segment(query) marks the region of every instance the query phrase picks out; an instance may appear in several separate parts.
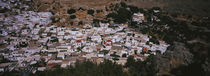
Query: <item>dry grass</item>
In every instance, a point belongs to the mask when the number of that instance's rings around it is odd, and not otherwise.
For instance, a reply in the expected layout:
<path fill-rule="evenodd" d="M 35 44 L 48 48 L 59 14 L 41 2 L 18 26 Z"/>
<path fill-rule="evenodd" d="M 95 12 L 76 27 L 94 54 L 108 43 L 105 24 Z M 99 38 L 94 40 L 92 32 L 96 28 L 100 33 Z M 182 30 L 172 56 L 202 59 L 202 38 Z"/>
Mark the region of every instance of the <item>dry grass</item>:
<path fill-rule="evenodd" d="M 105 5 L 107 5 L 115 0 L 67 0 L 65 1 L 69 1 L 73 4 L 71 5 L 73 8 L 77 8 L 81 7 L 86 9 L 91 8 L 99 9 L 103 9 Z"/>

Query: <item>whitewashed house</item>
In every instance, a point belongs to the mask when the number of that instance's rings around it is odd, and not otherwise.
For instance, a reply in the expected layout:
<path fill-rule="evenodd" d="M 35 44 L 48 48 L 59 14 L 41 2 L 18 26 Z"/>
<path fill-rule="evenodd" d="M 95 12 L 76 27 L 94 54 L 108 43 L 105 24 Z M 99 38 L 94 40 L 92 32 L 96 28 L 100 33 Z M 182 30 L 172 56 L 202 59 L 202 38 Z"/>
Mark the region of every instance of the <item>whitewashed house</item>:
<path fill-rule="evenodd" d="M 93 49 L 89 47 L 86 47 L 86 46 L 81 50 L 84 52 L 93 52 Z"/>
<path fill-rule="evenodd" d="M 137 21 L 137 22 L 141 23 L 145 20 L 144 15 L 145 14 L 139 13 L 134 13 L 133 15 L 133 19 L 132 17 L 133 21 Z"/>
<path fill-rule="evenodd" d="M 43 71 L 47 68 L 45 67 L 38 67 L 37 71 L 38 70 L 39 71 Z"/>

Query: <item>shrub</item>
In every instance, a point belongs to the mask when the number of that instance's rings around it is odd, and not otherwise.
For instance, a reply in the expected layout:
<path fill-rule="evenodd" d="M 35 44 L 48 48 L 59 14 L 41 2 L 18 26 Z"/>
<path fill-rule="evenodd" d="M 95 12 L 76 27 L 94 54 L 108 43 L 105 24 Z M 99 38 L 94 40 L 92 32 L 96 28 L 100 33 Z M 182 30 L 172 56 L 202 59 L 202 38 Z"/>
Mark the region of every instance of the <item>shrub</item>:
<path fill-rule="evenodd" d="M 120 4 L 123 8 L 127 8 L 127 4 L 123 2 L 120 2 Z"/>
<path fill-rule="evenodd" d="M 83 25 L 83 22 L 81 21 L 77 23 L 79 24 L 77 25 Z"/>
<path fill-rule="evenodd" d="M 88 14 L 93 15 L 94 14 L 94 10 L 90 9 L 92 10 L 88 10 Z"/>
<path fill-rule="evenodd" d="M 138 7 L 134 6 L 129 6 L 130 10 L 132 13 L 136 13 L 140 11 L 139 10 Z"/>
<path fill-rule="evenodd" d="M 26 42 L 20 42 L 19 45 L 21 47 L 27 47 L 28 45 L 28 43 Z"/>
<path fill-rule="evenodd" d="M 73 25 L 73 22 L 70 22 L 70 25 Z"/>
<path fill-rule="evenodd" d="M 114 18 L 114 22 L 119 23 L 126 23 L 128 19 L 129 20 L 130 20 L 132 15 L 132 13 L 128 10 L 125 8 L 121 8 L 116 12 L 119 14 L 115 17 Z"/>
<path fill-rule="evenodd" d="M 71 19 L 75 19 L 76 17 L 76 15 L 71 15 L 70 17 Z"/>
<path fill-rule="evenodd" d="M 76 12 L 76 10 L 74 9 L 70 9 L 66 12 L 69 14 L 72 14 Z"/>
<path fill-rule="evenodd" d="M 123 57 L 127 57 L 127 55 L 125 53 L 121 56 Z"/>
<path fill-rule="evenodd" d="M 112 17 L 113 18 L 117 17 L 117 14 L 115 13 L 110 13 L 107 15 L 107 19 L 108 18 Z"/>

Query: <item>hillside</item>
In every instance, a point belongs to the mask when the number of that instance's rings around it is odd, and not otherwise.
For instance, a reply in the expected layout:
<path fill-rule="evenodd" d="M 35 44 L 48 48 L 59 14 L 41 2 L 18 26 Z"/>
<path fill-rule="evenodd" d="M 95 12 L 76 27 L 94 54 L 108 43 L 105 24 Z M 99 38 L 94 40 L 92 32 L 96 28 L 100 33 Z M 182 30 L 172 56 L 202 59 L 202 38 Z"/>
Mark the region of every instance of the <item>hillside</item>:
<path fill-rule="evenodd" d="M 195 16 L 210 16 L 209 11 L 210 13 L 210 8 L 207 7 L 210 7 L 210 0 L 127 0 L 127 3 L 130 5 L 139 6 L 137 7 L 144 8 L 160 7 L 164 10 L 170 13 L 178 13 L 189 14 Z"/>

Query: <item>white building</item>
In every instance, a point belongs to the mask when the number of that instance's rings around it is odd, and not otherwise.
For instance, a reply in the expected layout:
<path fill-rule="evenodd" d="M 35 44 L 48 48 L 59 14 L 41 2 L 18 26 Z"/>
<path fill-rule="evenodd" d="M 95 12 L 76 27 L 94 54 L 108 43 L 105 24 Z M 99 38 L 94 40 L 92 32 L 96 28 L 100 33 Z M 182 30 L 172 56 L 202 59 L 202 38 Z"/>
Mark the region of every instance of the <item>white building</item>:
<path fill-rule="evenodd" d="M 58 58 L 65 59 L 65 54 L 63 52 L 59 52 L 57 55 Z"/>
<path fill-rule="evenodd" d="M 86 46 L 81 50 L 84 52 L 93 52 L 93 49 L 89 47 L 86 47 Z"/>
<path fill-rule="evenodd" d="M 44 71 L 46 68 L 47 67 L 38 67 L 38 71 Z"/>
<path fill-rule="evenodd" d="M 133 16 L 133 21 L 138 21 L 136 22 L 142 23 L 143 22 L 145 18 L 144 19 L 144 14 L 140 13 L 134 13 Z"/>

